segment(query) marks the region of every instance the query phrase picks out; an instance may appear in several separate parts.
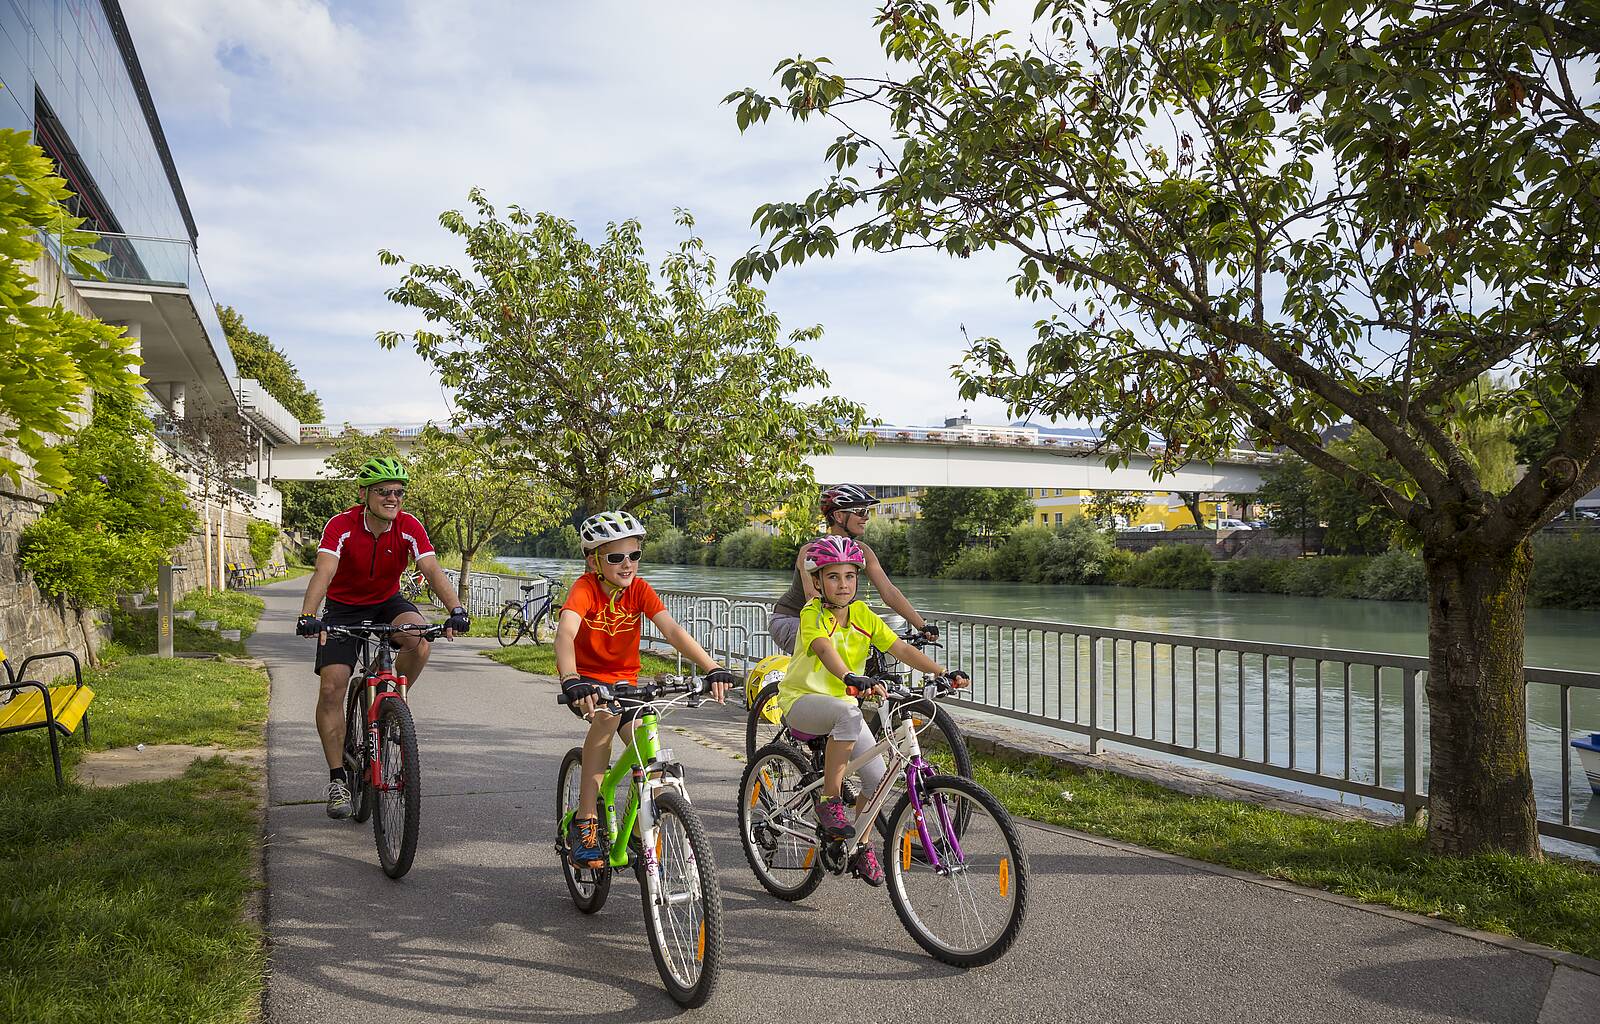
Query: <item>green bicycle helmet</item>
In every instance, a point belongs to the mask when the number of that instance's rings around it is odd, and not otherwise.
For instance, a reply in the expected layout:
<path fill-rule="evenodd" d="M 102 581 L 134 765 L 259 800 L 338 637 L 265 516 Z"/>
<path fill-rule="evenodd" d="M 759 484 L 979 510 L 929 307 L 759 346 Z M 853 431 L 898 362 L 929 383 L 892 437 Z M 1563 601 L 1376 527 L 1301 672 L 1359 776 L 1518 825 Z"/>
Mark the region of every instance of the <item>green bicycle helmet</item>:
<path fill-rule="evenodd" d="M 366 461 L 358 471 L 357 484 L 363 487 L 387 481 L 407 482 L 410 478 L 408 472 L 399 460 L 386 457 L 375 457 Z"/>

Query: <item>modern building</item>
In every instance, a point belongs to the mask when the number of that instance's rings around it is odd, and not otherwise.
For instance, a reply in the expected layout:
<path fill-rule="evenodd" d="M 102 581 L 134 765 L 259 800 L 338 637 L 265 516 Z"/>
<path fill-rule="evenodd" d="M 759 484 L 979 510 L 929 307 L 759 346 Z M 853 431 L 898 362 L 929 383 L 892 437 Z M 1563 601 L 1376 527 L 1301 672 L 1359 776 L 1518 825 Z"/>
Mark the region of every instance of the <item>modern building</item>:
<path fill-rule="evenodd" d="M 252 381 L 239 379 L 198 257 L 199 233 L 120 5 L 116 0 L 3 0 L 0 11 L 0 128 L 31 132 L 75 194 L 75 211 L 100 238 L 103 278 L 77 273 L 50 244 L 35 271 L 46 293 L 81 313 L 124 327 L 138 345 L 153 417 L 164 439 L 161 454 L 202 496 L 206 528 L 203 553 L 216 576 L 233 557 L 236 522 L 252 516 L 275 522 L 281 517 L 281 497 L 270 487 L 270 445 L 299 437 L 298 423 Z M 222 481 L 206 481 L 196 467 L 195 431 L 178 427 L 226 420 L 240 425 L 258 456 L 231 470 Z"/>

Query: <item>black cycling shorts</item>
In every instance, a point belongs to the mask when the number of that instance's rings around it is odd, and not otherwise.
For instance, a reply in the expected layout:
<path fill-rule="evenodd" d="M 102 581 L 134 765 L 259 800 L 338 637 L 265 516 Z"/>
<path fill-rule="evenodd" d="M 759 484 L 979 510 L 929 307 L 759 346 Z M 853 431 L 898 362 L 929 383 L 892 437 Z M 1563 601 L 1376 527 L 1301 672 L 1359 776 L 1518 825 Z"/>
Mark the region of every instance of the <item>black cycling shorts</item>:
<path fill-rule="evenodd" d="M 398 593 L 378 605 L 352 605 L 328 599 L 321 618 L 326 625 L 350 625 L 363 622 L 390 624 L 404 612 L 418 612 L 419 608 Z M 344 665 L 354 670 L 361 643 L 351 637 L 329 637 L 326 644 L 318 646 L 313 670 L 319 675 L 323 668 L 330 665 Z"/>

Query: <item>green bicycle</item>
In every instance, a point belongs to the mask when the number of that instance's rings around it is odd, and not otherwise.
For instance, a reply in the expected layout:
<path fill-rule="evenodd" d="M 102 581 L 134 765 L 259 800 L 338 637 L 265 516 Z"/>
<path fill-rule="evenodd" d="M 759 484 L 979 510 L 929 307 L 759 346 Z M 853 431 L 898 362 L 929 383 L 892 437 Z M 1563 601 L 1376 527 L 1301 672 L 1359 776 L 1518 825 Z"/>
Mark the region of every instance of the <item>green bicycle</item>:
<path fill-rule="evenodd" d="M 710 997 L 720 966 L 722 938 L 722 900 L 710 840 L 688 797 L 683 768 L 659 742 L 659 719 L 682 700 L 689 706 L 698 706 L 704 685 L 698 679 L 681 683 L 614 684 L 600 687 L 601 703 L 644 707 L 623 754 L 604 774 L 596 810 L 605 865 L 594 869 L 576 867 L 570 860 L 569 827 L 578 807 L 582 774 L 582 747 L 574 747 L 565 754 L 558 777 L 557 837 L 555 845 L 572 898 L 580 911 L 593 915 L 606 903 L 614 873 L 631 866 L 640 882 L 646 929 L 657 968 L 671 997 L 683 1007 L 699 1007 Z M 627 805 L 622 815 L 607 799 L 625 780 L 630 784 Z M 557 701 L 568 704 L 565 693 Z"/>

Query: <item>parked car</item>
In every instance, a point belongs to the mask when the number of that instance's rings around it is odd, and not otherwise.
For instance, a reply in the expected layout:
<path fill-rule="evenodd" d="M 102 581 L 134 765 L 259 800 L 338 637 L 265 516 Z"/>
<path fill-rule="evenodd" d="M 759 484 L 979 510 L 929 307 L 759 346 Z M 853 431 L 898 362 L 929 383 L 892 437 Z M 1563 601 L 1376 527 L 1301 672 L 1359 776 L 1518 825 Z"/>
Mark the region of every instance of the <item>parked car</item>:
<path fill-rule="evenodd" d="M 1253 529 L 1251 525 L 1239 519 L 1225 518 L 1217 521 L 1217 528 L 1225 530 L 1238 530 L 1249 531 Z"/>
<path fill-rule="evenodd" d="M 1132 528 L 1138 532 L 1165 532 L 1165 526 L 1161 523 L 1145 523 Z"/>

